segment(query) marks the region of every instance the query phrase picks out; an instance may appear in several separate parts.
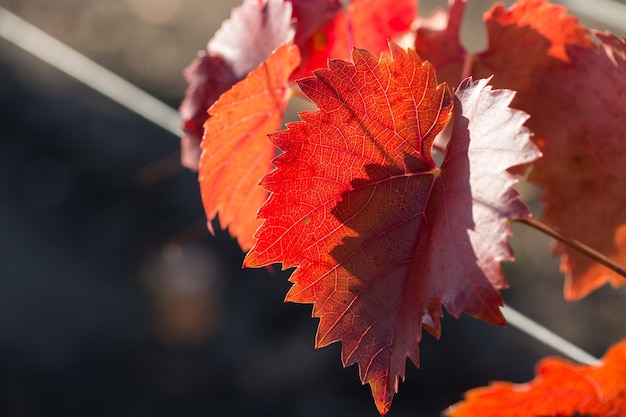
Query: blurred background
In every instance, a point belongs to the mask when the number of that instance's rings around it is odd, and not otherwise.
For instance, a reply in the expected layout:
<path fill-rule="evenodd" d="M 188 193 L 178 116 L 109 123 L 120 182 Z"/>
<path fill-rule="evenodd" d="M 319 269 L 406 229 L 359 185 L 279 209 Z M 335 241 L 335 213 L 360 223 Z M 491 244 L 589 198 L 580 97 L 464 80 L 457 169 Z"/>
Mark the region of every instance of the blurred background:
<path fill-rule="evenodd" d="M 225 231 L 208 236 L 195 175 L 178 167 L 178 138 L 0 38 L 0 416 L 259 416 L 377 416 L 368 386 L 360 386 L 356 367 L 342 369 L 338 344 L 319 350 L 313 349 L 317 321 L 310 319 L 311 306 L 282 303 L 289 286 L 287 272 L 241 269 L 243 254 Z M 181 72 L 203 47 L 239 0 L 0 0 L 0 6 L 28 21 L 175 108 L 180 104 L 186 86 Z M 522 382 L 532 378 L 534 364 L 542 357 L 556 352 L 512 328 L 498 328 L 464 316 L 459 320 L 445 317 L 441 341 L 425 335 L 421 345 L 422 369 L 408 365 L 407 382 L 401 384 L 389 416 L 433 416 L 460 399 L 465 390 L 500 379 Z M 580 302 L 565 303 L 557 261 L 549 253 L 550 240 L 533 230 L 514 224 L 513 244 L 519 261 L 504 266 L 512 288 L 504 293 L 507 303 L 599 357 L 609 345 L 626 336 L 626 289 L 602 288 Z M 586 25 L 624 35 L 626 23 L 625 3 L 606 1 L 589 11 L 584 0 L 567 3 Z M 471 0 L 462 33 L 469 51 L 481 50 L 486 44 L 481 16 L 492 2 Z M 539 190 L 525 186 L 520 189 L 536 214 L 540 214 Z M 421 1 L 420 14 L 424 16 L 447 1 Z"/>

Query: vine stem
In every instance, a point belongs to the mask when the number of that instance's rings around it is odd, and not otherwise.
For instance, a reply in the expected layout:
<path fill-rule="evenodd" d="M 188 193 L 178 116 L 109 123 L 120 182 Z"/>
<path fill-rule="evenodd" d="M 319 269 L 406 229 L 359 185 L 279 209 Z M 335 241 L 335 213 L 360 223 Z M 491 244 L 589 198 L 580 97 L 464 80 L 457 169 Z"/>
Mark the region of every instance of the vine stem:
<path fill-rule="evenodd" d="M 557 230 L 535 219 L 530 218 L 528 219 L 517 219 L 513 221 L 525 224 L 538 230 L 558 240 L 569 247 L 585 255 L 626 278 L 626 268 L 610 259 L 606 256 L 581 242 L 565 235 Z"/>
<path fill-rule="evenodd" d="M 5 39 L 49 64 L 53 67 L 82 82 L 93 89 L 177 136 L 181 136 L 180 117 L 177 111 L 93 61 L 0 6 L 0 37 Z M 502 311 L 508 323 L 548 346 L 576 361 L 584 363 L 597 363 L 598 359 L 508 306 L 503 306 Z M 543 224 L 533 220 L 515 220 L 526 224 L 568 244 L 574 241 Z M 582 253 L 598 253 L 590 248 Z M 624 269 L 618 266 L 620 273 L 625 276 Z M 599 262 L 607 258 L 599 254 Z M 294 91 L 294 96 L 301 97 L 298 93 Z M 579 242 L 579 246 L 586 247 Z"/>

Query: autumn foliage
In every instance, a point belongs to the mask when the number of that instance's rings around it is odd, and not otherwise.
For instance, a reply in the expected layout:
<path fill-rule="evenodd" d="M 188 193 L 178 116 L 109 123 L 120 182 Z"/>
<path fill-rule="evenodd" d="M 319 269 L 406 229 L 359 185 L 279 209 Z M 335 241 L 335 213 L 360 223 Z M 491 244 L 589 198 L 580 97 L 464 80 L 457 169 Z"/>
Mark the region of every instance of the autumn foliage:
<path fill-rule="evenodd" d="M 465 400 L 453 406 L 444 414 L 448 417 L 480 417 L 555 416 L 590 416 L 595 417 L 626 416 L 626 340 L 610 348 L 598 365 L 575 365 L 558 358 L 547 358 L 538 364 L 536 371 L 537 376 L 534 380 L 525 384 L 513 384 L 505 382 L 496 382 L 487 387 L 474 389 L 467 392 Z"/>
<path fill-rule="evenodd" d="M 259 267 L 278 263 L 293 270 L 287 301 L 313 304 L 313 316 L 320 318 L 316 347 L 341 341 L 343 365 L 358 364 L 361 380 L 370 384 L 378 411 L 385 415 L 404 375 L 407 357 L 418 366 L 422 328 L 438 338 L 443 307 L 455 318 L 465 313 L 495 324 L 504 324 L 500 291 L 508 286 L 499 263 L 515 260 L 507 242 L 510 222 L 530 220 L 530 213 L 513 188 L 519 175 L 529 171 L 528 180 L 544 188 L 544 224 L 597 250 L 618 266 L 626 261 L 626 40 L 584 28 L 561 7 L 542 0 L 521 0 L 508 9 L 496 4 L 484 17 L 489 41 L 486 51 L 476 54 L 466 52 L 458 36 L 466 1 L 451 1 L 449 10 L 438 10 L 428 18 L 417 18 L 416 0 L 353 0 L 345 7 L 336 0 L 245 0 L 184 73 L 190 85 L 181 107 L 185 133 L 181 142 L 184 165 L 197 171 L 209 226 L 215 216 L 247 252 L 245 267 Z M 611 384 L 626 380 L 623 343 L 609 352 L 602 368 L 576 368 L 551 359 L 541 364 L 538 379 L 520 390 L 505 383 L 468 393 L 468 401 L 450 411 L 451 416 L 499 415 L 479 413 L 497 398 L 528 410 L 568 375 L 574 375 L 564 395 L 575 395 L 592 377 L 617 399 L 606 410 L 624 410 L 624 389 Z M 626 282 L 621 274 L 559 242 L 553 249 L 560 255 L 567 299 L 579 299 L 607 282 L 617 286 Z M 293 94 L 305 96 L 317 107 L 280 131 L 286 106 Z M 608 417 L 600 406 L 588 409 L 572 404 L 571 412 Z M 541 412 L 511 415 L 567 415 L 543 402 Z M 442 163 L 435 163 L 434 153 L 440 153 Z"/>
<path fill-rule="evenodd" d="M 433 27 L 435 20 L 442 21 L 441 12 L 424 21 L 416 35 L 416 49 L 422 58 L 430 60 L 445 77 L 444 81 L 454 83 L 467 76 L 481 78 L 493 75 L 493 86 L 517 91 L 512 106 L 526 112 L 531 116 L 527 124 L 543 154 L 530 172 L 529 180 L 546 190 L 543 199 L 547 209 L 542 220 L 571 237 L 579 240 L 600 251 L 622 265 L 626 265 L 626 170 L 611 167 L 626 167 L 626 135 L 624 95 L 626 91 L 626 42 L 610 34 L 591 31 L 582 26 L 561 7 L 539 0 L 520 1 L 508 11 L 501 5 L 494 6 L 485 16 L 489 44 L 486 50 L 476 55 L 468 55 L 459 44 L 459 26 L 464 9 L 464 1 L 453 1 L 447 16 L 448 26 L 444 28 Z M 557 244 L 554 251 L 561 255 L 561 269 L 566 274 L 565 295 L 568 299 L 581 298 L 608 281 L 616 286 L 625 283 L 624 278 L 561 244 Z"/>

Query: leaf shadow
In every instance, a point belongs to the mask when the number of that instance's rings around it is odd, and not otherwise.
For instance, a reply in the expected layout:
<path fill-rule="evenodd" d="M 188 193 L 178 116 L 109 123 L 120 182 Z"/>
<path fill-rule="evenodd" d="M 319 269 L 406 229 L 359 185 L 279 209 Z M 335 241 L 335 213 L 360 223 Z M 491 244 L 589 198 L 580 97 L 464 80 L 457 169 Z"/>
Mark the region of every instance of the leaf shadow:
<path fill-rule="evenodd" d="M 418 365 L 417 344 L 421 338 L 422 325 L 434 336 L 440 337 L 441 302 L 453 316 L 458 318 L 471 297 L 471 291 L 459 291 L 448 286 L 458 284 L 461 289 L 468 287 L 463 281 L 467 275 L 475 276 L 480 270 L 476 254 L 468 233 L 475 228 L 472 193 L 470 185 L 469 138 L 468 119 L 458 116 L 455 130 L 465 132 L 464 140 L 455 141 L 452 151 L 442 165 L 441 172 L 424 170 L 424 162 L 419 160 L 419 156 L 407 154 L 403 156 L 404 166 L 410 170 L 402 175 L 389 175 L 389 168 L 376 164 L 365 165 L 366 178 L 357 178 L 351 181 L 351 189 L 344 192 L 331 212 L 334 217 L 353 232 L 353 236 L 343 237 L 341 243 L 330 250 L 331 257 L 351 276 L 347 290 L 364 305 L 349 305 L 360 315 L 367 315 L 369 322 L 360 330 L 375 338 L 384 335 L 389 343 L 402 345 L 402 351 Z M 391 327 L 380 333 L 371 330 L 381 322 Z M 490 285 L 484 275 L 482 285 Z M 449 218 L 452 207 L 454 216 Z M 422 170 L 411 171 L 410 167 Z"/>

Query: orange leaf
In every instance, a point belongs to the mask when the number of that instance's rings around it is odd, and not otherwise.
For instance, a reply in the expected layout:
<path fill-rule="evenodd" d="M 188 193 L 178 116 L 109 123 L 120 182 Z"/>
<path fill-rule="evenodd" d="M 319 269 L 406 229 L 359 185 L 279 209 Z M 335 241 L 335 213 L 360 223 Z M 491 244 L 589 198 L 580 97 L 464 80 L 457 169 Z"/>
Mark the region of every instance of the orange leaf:
<path fill-rule="evenodd" d="M 208 43 L 206 51 L 199 52 L 198 56 L 184 72 L 185 78 L 189 85 L 179 110 L 182 118 L 184 135 L 181 139 L 181 164 L 194 171 L 198 170 L 200 151 L 200 143 L 203 133 L 203 126 L 208 117 L 207 110 L 222 94 L 268 58 L 271 52 L 280 45 L 294 39 L 294 31 L 291 23 L 292 9 L 291 3 L 280 0 L 244 0 L 243 5 L 232 10 L 230 19 L 226 20 Z"/>
<path fill-rule="evenodd" d="M 460 31 L 466 0 L 453 0 L 447 12 L 437 11 L 427 19 L 419 21 L 419 25 L 416 38 L 416 49 L 424 59 L 431 61 L 439 73 L 446 74 L 446 80 L 457 82 L 462 74 L 462 63 L 471 64 L 466 70 L 468 74 L 478 78 L 494 76 L 492 84 L 498 88 L 512 89 L 519 92 L 528 91 L 544 100 L 545 96 L 533 86 L 534 77 L 537 73 L 560 68 L 569 61 L 567 50 L 573 46 L 589 48 L 593 45 L 586 29 L 579 25 L 578 20 L 566 14 L 566 9 L 562 6 L 554 5 L 545 0 L 519 0 L 507 9 L 500 3 L 495 5 L 484 16 L 487 28 L 488 48 L 483 52 L 471 57 L 462 47 L 459 39 Z M 521 100 L 519 94 L 514 101 L 514 107 Z M 522 109 L 532 114 L 531 109 Z"/>
<path fill-rule="evenodd" d="M 506 382 L 496 382 L 487 387 L 477 388 L 467 392 L 465 400 L 449 408 L 444 415 L 451 417 L 541 417 L 545 416 L 566 417 L 576 416 L 599 417 L 617 417 L 626 416 L 626 341 L 622 341 L 609 349 L 599 366 L 575 365 L 558 358 L 546 358 L 538 366 L 536 372 L 537 376 L 533 381 L 523 384 L 514 384 Z"/>
<path fill-rule="evenodd" d="M 438 71 L 448 79 L 455 79 L 461 75 L 461 59 L 474 64 L 467 71 L 477 77 L 485 77 L 494 74 L 493 83 L 495 87 L 511 89 L 519 92 L 511 105 L 532 115 L 526 125 L 535 133 L 534 138 L 544 155 L 531 172 L 529 179 L 545 188 L 544 201 L 546 205 L 543 221 L 570 237 L 583 242 L 617 262 L 626 265 L 626 172 L 623 168 L 626 164 L 626 43 L 609 34 L 595 34 L 601 48 L 594 46 L 588 30 L 580 25 L 576 19 L 566 14 L 566 9 L 543 0 L 520 0 L 508 9 L 496 4 L 485 16 L 489 42 L 487 50 L 475 56 L 463 58 L 458 39 L 458 23 L 461 18 L 463 0 L 455 0 L 449 13 L 448 27 L 441 23 L 445 16 L 434 16 L 419 28 L 416 45 L 426 59 L 432 59 Z M 566 275 L 564 294 L 567 299 L 580 298 L 607 282 L 617 286 L 626 283 L 625 278 L 560 243 L 554 245 L 555 252 L 561 255 L 561 269 Z"/>
<path fill-rule="evenodd" d="M 565 8 L 540 0 L 525 0 L 508 10 L 496 5 L 486 16 L 489 35 L 489 49 L 476 57 L 475 75 L 495 73 L 493 85 L 518 91 L 513 106 L 531 114 L 527 125 L 535 134 L 535 140 L 545 156 L 534 165 L 529 180 L 546 188 L 543 200 L 547 207 L 542 220 L 570 237 L 581 241 L 621 264 L 626 266 L 626 170 L 626 128 L 626 46 L 612 35 L 598 35 L 602 48 L 595 48 L 587 31 L 575 18 L 567 15 Z M 555 252 L 561 255 L 561 269 L 566 275 L 564 294 L 568 300 L 580 298 L 609 281 L 615 286 L 626 283 L 626 279 L 584 255 L 561 244 L 555 244 Z"/>
<path fill-rule="evenodd" d="M 245 266 L 257 267 L 279 262 L 286 268 L 297 267 L 290 279 L 294 284 L 286 300 L 314 304 L 313 315 L 321 318 L 316 340 L 317 348 L 341 340 L 343 365 L 358 363 L 362 382 L 370 384 L 379 413 L 385 414 L 405 372 L 406 357 L 418 364 L 418 347 L 422 326 L 435 335 L 439 335 L 442 304 L 456 317 L 464 312 L 501 325 L 504 320 L 498 308 L 502 302 L 498 289 L 507 286 L 498 264 L 513 257 L 506 241 L 509 218 L 527 218 L 529 214 L 511 187 L 515 181 L 506 169 L 535 159 L 537 152 L 522 126 L 525 116 L 508 108 L 513 93 L 489 90 L 485 80 L 462 83 L 455 98 L 455 127 L 443 165 L 438 169 L 432 157 L 432 142 L 451 117 L 452 97 L 446 85 L 438 85 L 433 67 L 413 53 L 391 44 L 391 56 L 376 57 L 364 50 L 354 49 L 353 64 L 338 60 L 329 61 L 329 69 L 315 71 L 315 77 L 299 81 L 300 87 L 321 110 L 301 114 L 302 122 L 288 124 L 288 130 L 272 135 L 272 140 L 285 152 L 273 161 L 278 168 L 261 182 L 272 193 L 258 214 L 264 221 L 257 234 L 258 241 L 245 259 Z"/>
<path fill-rule="evenodd" d="M 219 212 L 220 225 L 224 229 L 228 227 L 231 235 L 236 237 L 242 249 L 247 250 L 254 244 L 253 234 L 261 222 L 255 218 L 257 211 L 268 195 L 258 184 L 260 180 L 271 168 L 271 160 L 275 154 L 275 148 L 267 138 L 267 134 L 280 128 L 285 107 L 289 97 L 287 82 L 290 74 L 299 63 L 298 47 L 286 43 L 271 54 L 269 58 L 246 77 L 221 96 L 209 110 L 210 117 L 205 124 L 205 133 L 201 144 L 202 154 L 200 161 L 199 178 L 203 203 L 209 222 Z"/>
<path fill-rule="evenodd" d="M 569 61 L 567 49 L 573 46 L 588 48 L 593 46 L 587 30 L 579 24 L 577 18 L 567 15 L 565 7 L 552 4 L 545 0 L 519 0 L 508 10 L 501 4 L 495 5 L 484 17 L 487 26 L 488 38 L 488 49 L 476 56 L 475 76 L 488 76 L 494 74 L 494 85 L 510 88 L 520 92 L 528 88 L 532 83 L 534 74 L 538 71 L 544 71 L 555 68 L 560 68 Z"/>
<path fill-rule="evenodd" d="M 538 76 L 538 84 L 555 104 L 547 108 L 545 113 L 539 112 L 529 124 L 535 132 L 545 157 L 536 166 L 528 179 L 546 188 L 543 200 L 546 205 L 543 221 L 556 227 L 566 235 L 582 241 L 620 264 L 626 266 L 626 42 L 608 34 L 596 34 L 601 48 L 573 48 L 569 50 L 572 64 L 562 69 Z M 562 244 L 556 244 L 555 251 L 561 255 L 561 270 L 566 273 L 565 292 L 566 299 L 575 299 L 583 297 L 596 288 L 608 282 L 617 287 L 626 283 L 626 278 Z M 559 107 L 551 112 L 553 106 Z"/>

